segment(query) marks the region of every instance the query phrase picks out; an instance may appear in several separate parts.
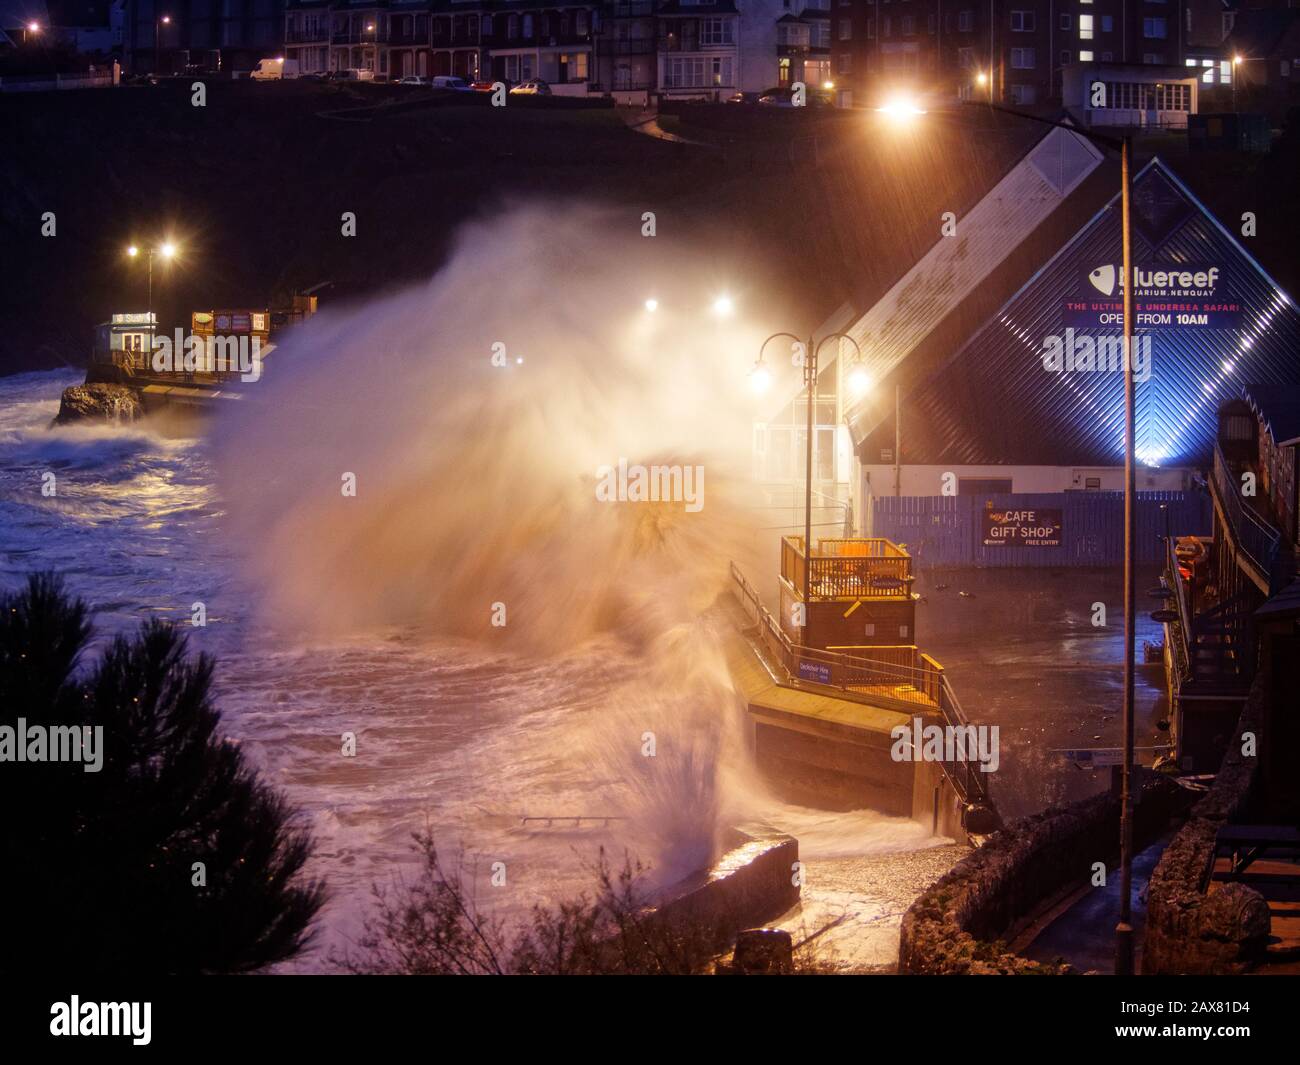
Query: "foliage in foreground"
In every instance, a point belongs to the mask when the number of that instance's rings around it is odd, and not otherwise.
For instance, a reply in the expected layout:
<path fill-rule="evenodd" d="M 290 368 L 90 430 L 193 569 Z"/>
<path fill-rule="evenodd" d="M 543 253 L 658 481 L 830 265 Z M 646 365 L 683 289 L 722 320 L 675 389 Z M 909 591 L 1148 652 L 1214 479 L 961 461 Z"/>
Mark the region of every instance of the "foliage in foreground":
<path fill-rule="evenodd" d="M 486 911 L 478 903 L 463 851 L 449 864 L 444 863 L 428 830 L 412 837 L 421 862 L 414 881 L 399 880 L 392 889 L 374 885 L 375 912 L 366 923 L 356 951 L 334 959 L 341 969 L 354 974 L 453 975 L 692 975 L 712 972 L 715 961 L 729 948 L 731 923 L 722 915 L 652 907 L 647 868 L 627 857 L 616 872 L 602 848 L 594 873 L 595 893 L 550 906 L 536 905 L 525 919 L 511 924 Z M 795 959 L 795 972 L 834 971 L 810 951 Z"/>
<path fill-rule="evenodd" d="M 62 582 L 52 575 L 34 575 L 23 590 L 0 597 L 0 725 L 102 727 L 102 769 L 91 773 L 76 761 L 0 761 L 0 905 L 9 916 L 0 971 L 74 971 L 81 974 L 136 972 L 165 973 L 248 972 L 291 957 L 306 946 L 325 894 L 322 884 L 301 878 L 313 842 L 283 798 L 260 779 L 235 745 L 217 735 L 220 717 L 210 698 L 213 662 L 205 656 L 188 659 L 185 638 L 163 621 L 150 621 L 132 638 L 116 637 L 88 669 L 79 666 L 92 638 L 87 606 L 64 593 Z"/>
<path fill-rule="evenodd" d="M 666 921 L 648 906 L 644 867 L 627 859 L 615 874 L 602 850 L 596 870 L 597 893 L 553 906 L 536 905 L 527 919 L 513 926 L 479 907 L 462 852 L 451 867 L 445 865 L 428 830 L 414 835 L 414 845 L 421 862 L 414 882 L 399 881 L 392 890 L 375 885 L 376 912 L 367 922 L 356 953 L 335 960 L 347 972 L 422 975 L 510 975 L 689 974 L 702 972 L 717 953 L 709 929 L 699 922 Z"/>

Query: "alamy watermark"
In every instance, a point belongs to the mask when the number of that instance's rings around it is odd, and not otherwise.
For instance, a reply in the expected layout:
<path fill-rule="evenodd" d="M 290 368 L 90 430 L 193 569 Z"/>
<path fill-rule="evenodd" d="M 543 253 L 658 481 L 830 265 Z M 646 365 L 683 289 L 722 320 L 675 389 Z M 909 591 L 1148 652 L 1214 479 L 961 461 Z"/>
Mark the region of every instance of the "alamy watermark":
<path fill-rule="evenodd" d="M 100 772 L 103 762 L 103 726 L 56 726 L 28 725 L 25 718 L 19 717 L 15 725 L 0 725 L 0 762 L 83 762 L 84 772 Z"/>
<path fill-rule="evenodd" d="M 700 465 L 691 466 L 630 464 L 626 458 L 620 458 L 616 466 L 604 465 L 597 468 L 596 499 L 602 502 L 683 502 L 687 512 L 696 513 L 704 507 L 704 467 Z"/>
<path fill-rule="evenodd" d="M 1123 336 L 1109 335 L 1097 337 L 1076 334 L 1074 328 L 1066 328 L 1064 337 L 1052 335 L 1045 337 L 1042 358 L 1042 367 L 1050 372 L 1076 371 L 1125 372 L 1130 368 L 1125 357 Z M 1132 370 L 1135 381 L 1145 382 L 1150 379 L 1152 368 L 1150 336 L 1143 335 L 1132 337 Z"/>
<path fill-rule="evenodd" d="M 134 1045 L 148 1045 L 151 1040 L 151 1002 L 82 1002 L 77 995 L 72 995 L 69 1002 L 58 1001 L 52 1004 L 49 1031 L 52 1036 L 130 1036 Z"/>
<path fill-rule="evenodd" d="M 925 724 L 924 719 L 918 716 L 908 725 L 897 725 L 889 732 L 893 743 L 889 752 L 894 762 L 977 762 L 982 772 L 996 772 L 1000 763 L 1000 726 Z"/>
<path fill-rule="evenodd" d="M 239 373 L 242 381 L 249 383 L 259 380 L 262 372 L 261 337 L 256 335 L 210 335 L 186 334 L 178 327 L 174 332 L 174 339 L 164 335 L 154 337 L 151 364 L 156 373 L 176 372 L 195 373 Z"/>

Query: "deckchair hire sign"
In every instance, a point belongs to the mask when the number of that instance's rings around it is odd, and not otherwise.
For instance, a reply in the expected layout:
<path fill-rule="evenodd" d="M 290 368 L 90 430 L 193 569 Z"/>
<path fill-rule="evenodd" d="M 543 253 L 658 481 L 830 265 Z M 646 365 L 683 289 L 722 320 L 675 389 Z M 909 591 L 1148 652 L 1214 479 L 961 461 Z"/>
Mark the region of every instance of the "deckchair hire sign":
<path fill-rule="evenodd" d="M 1063 510 L 1059 508 L 1019 508 L 994 506 L 993 502 L 987 502 L 982 515 L 982 541 L 985 546 L 1057 547 L 1061 545 L 1063 518 Z"/>

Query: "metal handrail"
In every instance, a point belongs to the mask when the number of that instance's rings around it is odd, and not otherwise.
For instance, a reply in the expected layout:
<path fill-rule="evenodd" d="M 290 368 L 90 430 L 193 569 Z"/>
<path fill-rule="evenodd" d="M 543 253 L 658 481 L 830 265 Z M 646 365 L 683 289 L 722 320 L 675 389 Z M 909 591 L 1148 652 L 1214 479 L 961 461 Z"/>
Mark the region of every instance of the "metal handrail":
<path fill-rule="evenodd" d="M 969 722 L 941 666 L 911 645 L 906 645 L 924 665 L 901 666 L 897 663 L 804 646 L 793 642 L 770 613 L 735 562 L 730 562 L 730 572 L 744 602 L 752 606 L 758 630 L 775 653 L 788 680 L 823 687 L 836 688 L 852 697 L 851 681 L 860 684 L 903 680 L 928 697 L 950 726 L 964 728 L 969 726 Z M 943 771 L 964 803 L 989 802 L 987 786 L 982 773 L 967 760 L 951 764 L 940 762 Z M 800 675 L 799 662 L 829 666 L 830 681 L 813 680 Z M 838 684 L 832 682 L 837 673 L 842 681 Z"/>
<path fill-rule="evenodd" d="M 809 593 L 814 600 L 904 598 L 910 595 L 911 557 L 891 541 L 881 538 L 862 538 L 854 539 L 820 538 L 810 559 L 805 549 L 802 536 L 783 536 L 781 546 L 781 576 L 801 593 L 804 586 L 804 566 L 810 566 Z M 886 588 L 876 587 L 873 583 L 879 577 L 902 583 Z"/>
<path fill-rule="evenodd" d="M 1256 567 L 1265 580 L 1272 581 L 1272 567 L 1277 558 L 1281 535 L 1279 531 L 1243 504 L 1231 481 L 1228 462 L 1217 443 L 1214 456 L 1213 486 L 1223 505 L 1229 513 L 1229 521 L 1237 547 Z"/>

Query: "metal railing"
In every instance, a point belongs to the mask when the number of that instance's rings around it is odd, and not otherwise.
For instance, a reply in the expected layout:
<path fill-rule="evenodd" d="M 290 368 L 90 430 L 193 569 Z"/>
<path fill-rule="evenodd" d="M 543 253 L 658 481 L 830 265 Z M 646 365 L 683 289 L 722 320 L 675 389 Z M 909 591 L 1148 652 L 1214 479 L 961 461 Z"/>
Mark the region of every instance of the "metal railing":
<path fill-rule="evenodd" d="M 910 594 L 911 556 L 892 542 L 884 538 L 854 539 L 818 539 L 810 561 L 809 594 L 812 600 L 839 599 L 906 599 Z M 804 568 L 807 560 L 802 536 L 787 535 L 781 541 L 781 576 L 791 583 L 797 594 L 802 596 L 804 587 Z"/>
<path fill-rule="evenodd" d="M 862 689 L 891 685 L 898 690 L 889 698 L 939 712 L 948 726 L 964 729 L 972 728 L 940 664 L 911 645 L 862 648 L 871 654 L 871 658 L 797 645 L 785 634 L 734 561 L 729 568 L 743 608 L 753 614 L 757 634 L 791 683 L 818 688 L 831 688 L 852 701 L 876 704 Z M 963 803 L 990 803 L 984 772 L 969 760 L 940 763 Z M 905 691 L 910 687 L 920 698 L 910 699 Z"/>
<path fill-rule="evenodd" d="M 1271 583 L 1281 540 L 1280 532 L 1243 502 L 1240 493 L 1240 484 L 1220 448 L 1216 443 L 1214 458 L 1212 481 L 1214 491 L 1225 511 L 1237 549 L 1256 569 L 1263 580 Z"/>
<path fill-rule="evenodd" d="M 1170 535 L 1166 540 L 1166 557 L 1164 579 L 1166 586 L 1172 590 L 1179 617 L 1175 632 L 1170 633 L 1175 638 L 1171 650 L 1175 674 L 1180 680 L 1190 676 L 1193 654 L 1192 615 L 1183 581 L 1179 572 L 1179 564 L 1176 554 L 1176 539 Z"/>

